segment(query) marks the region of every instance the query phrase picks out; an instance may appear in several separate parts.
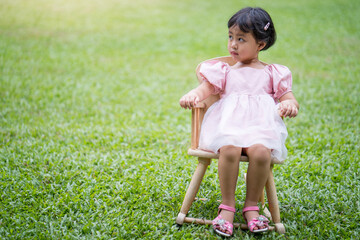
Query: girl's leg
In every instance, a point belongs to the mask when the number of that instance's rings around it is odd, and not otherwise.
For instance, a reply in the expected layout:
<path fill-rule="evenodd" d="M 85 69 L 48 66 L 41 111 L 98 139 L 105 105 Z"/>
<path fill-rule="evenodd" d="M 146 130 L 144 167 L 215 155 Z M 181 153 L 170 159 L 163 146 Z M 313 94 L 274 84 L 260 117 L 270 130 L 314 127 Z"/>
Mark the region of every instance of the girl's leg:
<path fill-rule="evenodd" d="M 257 204 L 267 181 L 271 164 L 271 150 L 260 144 L 256 144 L 246 149 L 246 153 L 249 159 L 248 171 L 247 172 L 246 183 L 247 187 L 246 194 L 246 198 L 244 207 L 257 206 Z M 259 216 L 259 213 L 256 211 L 249 211 L 245 213 L 245 218 L 250 221 L 254 218 Z"/>
<path fill-rule="evenodd" d="M 238 179 L 239 165 L 241 154 L 241 148 L 232 146 L 225 146 L 220 149 L 220 154 L 218 164 L 218 171 L 220 186 L 222 197 L 222 203 L 231 207 L 235 207 L 235 194 L 237 179 Z M 222 210 L 220 214 L 223 218 L 233 224 L 234 213 L 226 210 Z"/>

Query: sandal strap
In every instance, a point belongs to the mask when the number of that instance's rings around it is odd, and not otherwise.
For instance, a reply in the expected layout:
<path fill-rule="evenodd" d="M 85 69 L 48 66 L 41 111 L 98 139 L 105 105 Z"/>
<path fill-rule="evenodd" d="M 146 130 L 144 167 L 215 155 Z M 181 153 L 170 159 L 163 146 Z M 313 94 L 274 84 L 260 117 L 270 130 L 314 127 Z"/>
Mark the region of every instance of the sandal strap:
<path fill-rule="evenodd" d="M 237 210 L 233 207 L 228 206 L 224 204 L 219 204 L 221 205 L 217 208 L 220 209 L 218 211 L 218 215 L 222 209 L 235 213 L 236 211 Z"/>
<path fill-rule="evenodd" d="M 229 223 L 231 222 L 224 220 L 221 215 L 218 215 L 212 222 L 213 228 L 215 231 L 219 228 L 220 228 L 219 230 L 223 233 L 219 233 L 222 235 L 227 236 L 227 235 L 231 236 L 233 232 L 233 224 Z M 227 230 L 230 233 L 228 234 L 226 233 Z"/>
<path fill-rule="evenodd" d="M 266 228 L 255 230 L 256 231 L 267 231 L 269 224 L 268 226 L 269 221 L 265 216 L 261 215 L 259 217 L 255 218 L 254 218 L 249 222 L 248 223 L 248 227 L 251 232 L 254 232 L 254 228 L 257 227 L 264 227 Z"/>
<path fill-rule="evenodd" d="M 259 211 L 259 207 L 257 206 L 248 206 L 250 207 L 246 207 L 243 209 L 243 213 L 250 211 Z"/>

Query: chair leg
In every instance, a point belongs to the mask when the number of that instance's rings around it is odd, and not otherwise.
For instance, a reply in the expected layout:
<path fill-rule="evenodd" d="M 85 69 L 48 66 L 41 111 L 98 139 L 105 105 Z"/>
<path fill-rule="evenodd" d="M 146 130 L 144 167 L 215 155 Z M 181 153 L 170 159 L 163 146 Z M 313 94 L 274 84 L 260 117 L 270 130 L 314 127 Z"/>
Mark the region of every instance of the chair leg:
<path fill-rule="evenodd" d="M 272 219 L 275 224 L 276 231 L 283 234 L 285 233 L 285 229 L 283 224 L 281 223 L 279 206 L 278 201 L 275 184 L 272 170 L 273 166 L 271 166 L 271 167 L 268 179 L 266 185 L 266 192 L 268 200 L 269 205 L 269 209 L 271 214 Z"/>
<path fill-rule="evenodd" d="M 198 157 L 198 164 L 185 195 L 181 209 L 176 219 L 176 223 L 180 225 L 184 223 L 185 218 L 194 200 L 196 195 L 198 192 L 199 188 L 208 166 L 210 165 L 211 161 L 211 159 L 203 158 Z"/>

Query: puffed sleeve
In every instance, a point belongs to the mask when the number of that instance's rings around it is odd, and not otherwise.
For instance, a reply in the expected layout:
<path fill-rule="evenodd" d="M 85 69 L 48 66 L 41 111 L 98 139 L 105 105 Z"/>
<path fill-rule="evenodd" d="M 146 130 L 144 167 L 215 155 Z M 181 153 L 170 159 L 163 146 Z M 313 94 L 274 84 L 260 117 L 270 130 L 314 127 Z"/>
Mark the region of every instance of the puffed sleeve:
<path fill-rule="evenodd" d="M 199 72 L 204 81 L 208 81 L 210 83 L 214 86 L 215 90 L 214 94 L 222 93 L 224 91 L 225 87 L 225 82 L 226 76 L 229 70 L 229 65 L 223 62 L 219 61 L 208 61 L 210 62 L 205 62 L 201 64 Z"/>
<path fill-rule="evenodd" d="M 274 99 L 278 100 L 285 94 L 291 91 L 292 91 L 292 75 L 289 69 L 285 66 L 277 64 L 272 64 L 271 68 L 273 83 Z"/>

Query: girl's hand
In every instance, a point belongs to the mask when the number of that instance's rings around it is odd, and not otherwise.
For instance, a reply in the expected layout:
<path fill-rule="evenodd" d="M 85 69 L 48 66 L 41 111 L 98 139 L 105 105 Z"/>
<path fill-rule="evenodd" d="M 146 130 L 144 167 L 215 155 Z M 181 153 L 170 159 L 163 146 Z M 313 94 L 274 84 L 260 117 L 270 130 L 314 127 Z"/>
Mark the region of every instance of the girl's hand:
<path fill-rule="evenodd" d="M 186 109 L 186 108 L 190 109 L 196 106 L 196 105 L 199 101 L 200 98 L 199 97 L 194 91 L 191 91 L 185 95 L 181 98 L 179 102 L 181 106 L 182 107 Z"/>
<path fill-rule="evenodd" d="M 295 117 L 298 113 L 298 109 L 294 101 L 292 100 L 283 100 L 285 101 L 281 101 L 279 105 L 279 115 L 282 117 L 291 117 L 289 118 Z"/>
<path fill-rule="evenodd" d="M 205 99 L 211 94 L 214 92 L 214 87 L 207 81 L 203 81 L 198 87 L 192 90 L 181 98 L 179 102 L 180 102 L 181 107 L 190 109 L 194 107 L 201 101 Z"/>

